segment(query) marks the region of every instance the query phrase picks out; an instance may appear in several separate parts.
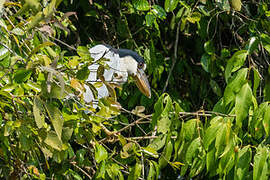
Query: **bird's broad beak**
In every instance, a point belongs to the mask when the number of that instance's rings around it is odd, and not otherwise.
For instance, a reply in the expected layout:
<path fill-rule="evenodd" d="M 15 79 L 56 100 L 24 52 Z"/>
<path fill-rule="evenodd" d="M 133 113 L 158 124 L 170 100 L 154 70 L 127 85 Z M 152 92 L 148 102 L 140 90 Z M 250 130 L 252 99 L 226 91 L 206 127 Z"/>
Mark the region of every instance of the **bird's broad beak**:
<path fill-rule="evenodd" d="M 135 82 L 137 86 L 142 93 L 149 98 L 151 98 L 151 89 L 147 78 L 143 70 L 144 69 L 138 69 L 136 75 L 132 77 L 135 79 Z"/>

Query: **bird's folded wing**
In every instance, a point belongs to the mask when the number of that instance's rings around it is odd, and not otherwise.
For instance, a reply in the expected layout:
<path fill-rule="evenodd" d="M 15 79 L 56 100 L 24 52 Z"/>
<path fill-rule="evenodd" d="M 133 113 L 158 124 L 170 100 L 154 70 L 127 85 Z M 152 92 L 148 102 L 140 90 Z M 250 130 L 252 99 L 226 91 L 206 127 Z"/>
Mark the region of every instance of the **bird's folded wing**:
<path fill-rule="evenodd" d="M 123 82 L 127 81 L 127 73 L 124 69 L 120 59 L 119 54 L 116 53 L 115 49 L 107 45 L 96 45 L 89 50 L 90 53 L 92 58 L 96 61 L 102 58 L 109 60 L 104 62 L 109 66 L 109 69 L 105 69 L 103 75 L 106 82 L 110 82 L 118 84 L 122 84 Z M 98 99 L 109 96 L 109 92 L 105 84 L 104 83 L 101 87 L 95 88 L 97 89 L 98 95 L 97 99 L 95 99 L 91 90 L 87 85 L 84 85 L 86 91 L 84 94 L 84 98 L 85 102 L 89 103 L 90 102 L 98 101 Z M 97 76 L 97 71 L 100 65 L 98 64 L 92 64 L 87 68 L 91 71 L 87 80 L 85 80 L 92 84 L 96 82 L 100 81 Z M 116 78 L 115 74 L 117 74 Z"/>

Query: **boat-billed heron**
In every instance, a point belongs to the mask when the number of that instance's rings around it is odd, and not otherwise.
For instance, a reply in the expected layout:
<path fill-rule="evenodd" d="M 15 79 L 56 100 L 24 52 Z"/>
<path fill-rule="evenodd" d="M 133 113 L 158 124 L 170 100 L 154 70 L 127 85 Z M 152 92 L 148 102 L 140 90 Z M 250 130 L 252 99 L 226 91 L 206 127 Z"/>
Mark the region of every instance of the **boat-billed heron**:
<path fill-rule="evenodd" d="M 101 44 L 93 47 L 89 49 L 90 54 L 94 61 L 96 62 L 102 58 L 105 59 L 104 63 L 104 67 L 108 66 L 104 70 L 103 77 L 104 77 L 103 81 L 120 85 L 128 81 L 128 76 L 133 77 L 137 86 L 142 93 L 146 96 L 150 98 L 151 96 L 151 89 L 147 78 L 145 73 L 146 65 L 144 59 L 134 51 L 126 49 L 116 49 L 108 45 Z M 101 98 L 109 96 L 109 92 L 105 84 L 100 87 L 96 87 L 98 95 L 97 99 L 94 98 L 93 93 L 89 87 L 90 86 L 84 85 L 86 91 L 84 94 L 84 99 L 87 103 L 92 102 L 97 102 Z M 86 81 L 92 84 L 102 81 L 97 77 L 98 73 L 97 72 L 100 65 L 95 63 L 88 67 L 90 71 L 89 77 Z"/>

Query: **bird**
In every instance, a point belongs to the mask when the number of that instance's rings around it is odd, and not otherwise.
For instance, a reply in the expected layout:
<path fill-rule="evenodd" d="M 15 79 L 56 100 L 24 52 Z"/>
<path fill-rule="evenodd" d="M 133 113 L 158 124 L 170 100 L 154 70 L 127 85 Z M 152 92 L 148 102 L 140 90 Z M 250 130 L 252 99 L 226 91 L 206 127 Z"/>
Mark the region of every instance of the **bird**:
<path fill-rule="evenodd" d="M 119 86 L 123 84 L 128 81 L 128 76 L 130 76 L 134 79 L 135 83 L 139 89 L 143 94 L 149 98 L 151 98 L 151 88 L 148 81 L 145 71 L 147 66 L 144 60 L 137 52 L 127 49 L 116 49 L 109 45 L 105 44 L 99 44 L 89 49 L 90 56 L 95 61 L 88 68 L 90 72 L 85 84 L 84 83 L 85 93 L 83 94 L 85 103 L 93 103 L 96 108 L 99 99 L 110 96 L 110 85 L 114 84 L 115 85 Z M 97 91 L 97 97 L 94 96 L 93 91 L 90 86 L 94 85 L 98 82 L 103 84 L 95 88 Z M 100 65 L 99 61 L 103 59 L 102 63 L 104 63 L 102 67 L 104 67 L 102 76 L 99 75 L 99 71 Z"/>

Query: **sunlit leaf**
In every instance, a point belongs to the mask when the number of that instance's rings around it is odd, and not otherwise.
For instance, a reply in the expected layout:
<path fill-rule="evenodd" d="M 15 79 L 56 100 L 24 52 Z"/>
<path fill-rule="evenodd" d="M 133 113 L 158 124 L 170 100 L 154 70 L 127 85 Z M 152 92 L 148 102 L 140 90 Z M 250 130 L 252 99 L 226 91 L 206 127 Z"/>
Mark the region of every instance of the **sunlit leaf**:
<path fill-rule="evenodd" d="M 158 18 L 162 19 L 166 19 L 166 13 L 164 9 L 160 6 L 156 5 L 152 6 L 152 9 L 153 7 L 152 11 Z"/>
<path fill-rule="evenodd" d="M 34 100 L 33 108 L 33 112 L 35 120 L 36 123 L 38 128 L 42 128 L 45 122 L 45 117 L 43 113 L 44 110 L 43 103 L 38 97 L 35 97 Z"/>
<path fill-rule="evenodd" d="M 225 89 L 224 93 L 224 97 L 225 105 L 227 105 L 231 102 L 235 100 L 235 96 L 237 92 L 238 93 L 242 87 L 246 82 L 246 80 L 248 69 L 246 68 L 242 69 L 240 69 L 233 77 L 231 82 L 229 83 Z"/>
<path fill-rule="evenodd" d="M 165 2 L 164 7 L 167 12 L 170 12 L 174 10 L 177 6 L 179 0 L 165 0 Z"/>
<path fill-rule="evenodd" d="M 228 80 L 230 77 L 232 72 L 234 72 L 241 68 L 241 65 L 242 67 L 244 63 L 248 54 L 247 50 L 240 50 L 242 51 L 238 51 L 231 57 L 226 66 L 225 73 L 226 82 L 228 82 Z"/>
<path fill-rule="evenodd" d="M 253 179 L 261 179 L 261 180 L 265 179 L 265 180 L 269 178 L 267 177 L 268 171 L 268 162 L 267 164 L 268 156 L 269 153 L 266 147 L 259 147 L 258 146 L 257 151 L 254 157 L 254 166 L 253 175 Z"/>
<path fill-rule="evenodd" d="M 18 28 L 14 28 L 14 30 L 13 28 L 11 32 L 15 34 L 15 35 L 19 35 L 20 36 L 24 35 L 24 31 L 22 29 Z"/>
<path fill-rule="evenodd" d="M 192 164 L 192 162 L 193 158 L 197 156 L 200 149 L 201 143 L 200 141 L 202 140 L 199 138 L 197 138 L 192 141 L 187 149 L 187 150 L 185 157 L 185 161 L 186 159 L 187 163 Z"/>
<path fill-rule="evenodd" d="M 135 8 L 136 9 L 140 11 L 146 11 L 150 9 L 150 8 L 149 4 L 147 0 L 132 0 L 133 5 Z"/>
<path fill-rule="evenodd" d="M 55 44 L 49 41 L 48 41 L 46 42 L 45 42 L 41 44 L 36 47 L 30 52 L 29 57 L 30 57 L 40 50 L 42 48 L 46 47 L 47 46 L 51 46 L 55 45 Z"/>
<path fill-rule="evenodd" d="M 249 41 L 248 48 L 247 46 L 248 52 L 248 54 L 250 54 L 254 52 L 254 50 L 258 49 L 258 47 L 259 41 L 257 37 L 251 37 Z"/>
<path fill-rule="evenodd" d="M 104 160 L 107 159 L 108 155 L 107 151 L 106 150 L 102 145 L 98 144 L 96 144 L 95 151 L 95 159 L 97 162 L 98 163 L 99 163 Z"/>
<path fill-rule="evenodd" d="M 240 91 L 236 96 L 235 110 L 236 116 L 236 125 L 240 127 L 241 127 L 243 122 L 242 122 L 249 114 L 249 109 L 252 103 L 252 91 L 248 83 L 244 84 L 246 85 L 243 85 Z"/>
<path fill-rule="evenodd" d="M 62 116 L 61 112 L 55 105 L 51 104 L 47 104 L 49 103 L 45 104 L 46 109 L 49 115 L 51 121 L 53 125 L 55 131 L 59 139 L 60 141 L 61 139 L 63 126 L 64 120 Z"/>
<path fill-rule="evenodd" d="M 201 18 L 201 14 L 199 12 L 195 12 L 193 13 L 189 16 L 187 18 L 188 21 L 192 23 L 194 23 L 199 22 Z"/>
<path fill-rule="evenodd" d="M 59 151 L 61 151 L 62 147 L 62 143 L 60 139 L 58 137 L 56 133 L 57 132 L 51 131 L 49 131 L 45 140 L 44 141 L 44 142 L 55 149 Z"/>
<path fill-rule="evenodd" d="M 234 10 L 237 11 L 241 11 L 241 8 L 242 4 L 241 0 L 230 0 L 231 5 Z"/>

